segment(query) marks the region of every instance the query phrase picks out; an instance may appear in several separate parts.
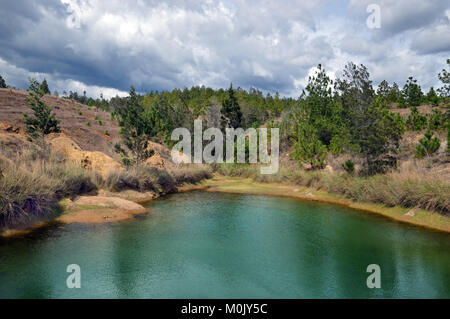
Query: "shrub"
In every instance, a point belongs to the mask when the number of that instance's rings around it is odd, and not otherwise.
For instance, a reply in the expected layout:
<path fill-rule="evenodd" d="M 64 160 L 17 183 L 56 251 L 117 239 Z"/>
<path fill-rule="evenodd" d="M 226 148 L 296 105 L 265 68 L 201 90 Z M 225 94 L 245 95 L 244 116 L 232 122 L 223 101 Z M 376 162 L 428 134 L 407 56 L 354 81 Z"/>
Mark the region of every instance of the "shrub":
<path fill-rule="evenodd" d="M 411 112 L 407 119 L 406 124 L 407 128 L 410 130 L 416 131 L 420 131 L 424 129 L 427 125 L 427 118 L 419 113 L 418 108 L 414 106 L 412 107 L 411 108 Z"/>
<path fill-rule="evenodd" d="M 352 174 L 354 173 L 355 167 L 354 163 L 350 160 L 348 160 L 342 164 L 342 167 L 347 173 Z"/>
<path fill-rule="evenodd" d="M 424 137 L 419 140 L 419 144 L 416 149 L 416 157 L 419 158 L 423 158 L 432 154 L 438 151 L 440 147 L 440 142 L 439 138 L 435 137 L 433 139 L 433 133 L 429 130 L 427 130 L 424 135 Z"/>
<path fill-rule="evenodd" d="M 212 178 L 212 174 L 210 169 L 203 167 L 191 169 L 193 168 L 180 168 L 169 171 L 169 172 L 173 177 L 178 185 L 182 185 L 184 183 L 192 184 L 196 184 L 203 180 Z"/>
<path fill-rule="evenodd" d="M 169 171 L 159 169 L 152 167 L 142 167 L 142 166 L 137 169 L 131 169 L 127 171 L 119 172 L 111 172 L 108 176 L 105 182 L 106 189 L 116 192 L 129 189 L 143 192 L 146 191 L 153 191 L 159 193 L 171 193 L 176 192 L 177 187 L 185 183 L 195 184 L 201 181 L 212 177 L 211 171 L 203 166 L 195 169 L 189 168 L 173 169 Z"/>

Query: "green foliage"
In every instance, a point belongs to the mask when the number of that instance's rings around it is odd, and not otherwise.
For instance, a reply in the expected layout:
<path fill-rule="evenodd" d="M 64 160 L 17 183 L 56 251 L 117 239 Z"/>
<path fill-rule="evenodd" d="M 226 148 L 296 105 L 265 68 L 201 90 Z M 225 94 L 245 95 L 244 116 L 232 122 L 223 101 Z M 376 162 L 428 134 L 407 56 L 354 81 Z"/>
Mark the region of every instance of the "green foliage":
<path fill-rule="evenodd" d="M 108 130 L 105 130 L 104 133 L 106 136 L 110 136 L 110 134 Z"/>
<path fill-rule="evenodd" d="M 40 90 L 45 94 L 51 94 L 51 93 L 49 89 L 48 84 L 46 80 L 47 79 L 44 79 L 40 86 Z"/>
<path fill-rule="evenodd" d="M 359 129 L 360 136 L 357 140 L 357 144 L 359 145 L 361 152 L 366 159 L 367 173 L 371 175 L 384 172 L 391 167 L 395 167 L 397 163 L 396 155 L 398 154 L 399 144 L 404 132 L 405 127 L 402 118 L 397 114 L 393 114 L 379 105 L 375 104 L 368 109 L 367 116 L 367 127 L 363 127 Z"/>
<path fill-rule="evenodd" d="M 91 127 L 91 123 L 88 121 L 86 124 L 86 126 Z"/>
<path fill-rule="evenodd" d="M 43 139 L 45 135 L 52 133 L 56 133 L 60 132 L 59 121 L 55 117 L 55 115 L 51 113 L 52 109 L 48 105 L 41 101 L 42 96 L 43 98 L 44 92 L 40 88 L 39 82 L 33 79 L 30 79 L 30 85 L 28 89 L 29 94 L 28 98 L 29 106 L 32 111 L 34 116 L 30 116 L 24 113 L 23 114 L 26 126 L 26 132 L 30 135 L 33 140 L 39 139 L 39 138 Z"/>
<path fill-rule="evenodd" d="M 439 98 L 434 90 L 434 89 L 432 86 L 426 96 L 426 98 L 429 104 L 431 104 L 433 106 L 437 106 L 439 103 Z"/>
<path fill-rule="evenodd" d="M 339 93 L 338 98 L 342 105 L 342 118 L 352 136 L 353 139 L 357 138 L 357 134 L 361 127 L 367 126 L 366 119 L 368 110 L 374 99 L 374 92 L 367 68 L 363 65 L 358 66 L 350 62 L 345 67 L 343 71 L 343 77 L 337 80 L 335 86 L 336 91 Z"/>
<path fill-rule="evenodd" d="M 395 81 L 390 89 L 387 99 L 388 102 L 399 102 L 401 98 L 401 93 L 397 84 Z"/>
<path fill-rule="evenodd" d="M 7 88 L 6 82 L 5 81 L 1 75 L 0 76 L 0 88 Z"/>
<path fill-rule="evenodd" d="M 447 123 L 447 150 L 446 150 L 449 155 L 450 151 L 450 121 L 448 122 Z"/>
<path fill-rule="evenodd" d="M 327 150 L 326 146 L 322 143 L 318 137 L 317 132 L 311 124 L 305 122 L 299 124 L 298 127 L 297 141 L 294 145 L 294 150 L 293 155 L 294 159 L 298 161 L 300 168 L 303 163 L 308 163 L 314 169 L 323 167 L 326 155 L 327 155 Z"/>
<path fill-rule="evenodd" d="M 308 121 L 316 130 L 319 139 L 324 145 L 329 146 L 334 136 L 342 132 L 343 128 L 343 123 L 341 120 L 342 109 L 340 104 L 334 99 L 331 88 L 333 84 L 332 80 L 327 76 L 325 71 L 319 64 L 315 75 L 309 78 L 308 84 L 306 87 L 307 96 L 301 106 Z"/>
<path fill-rule="evenodd" d="M 132 161 L 127 157 L 123 157 L 121 160 L 123 165 L 128 168 L 132 166 Z"/>
<path fill-rule="evenodd" d="M 405 101 L 408 106 L 418 106 L 420 105 L 422 100 L 423 94 L 420 87 L 417 83 L 417 80 L 412 77 L 409 77 L 402 91 L 402 95 Z"/>
<path fill-rule="evenodd" d="M 441 74 L 440 72 L 438 75 L 439 80 L 443 83 L 442 87 L 438 89 L 440 96 L 444 99 L 444 103 L 448 103 L 450 98 L 450 72 L 449 72 L 445 69 L 443 69 Z M 450 59 L 447 59 L 446 64 L 450 66 Z"/>
<path fill-rule="evenodd" d="M 79 116 L 82 116 L 83 114 L 81 110 L 79 109 L 78 108 L 77 112 Z"/>
<path fill-rule="evenodd" d="M 120 107 L 116 110 L 119 118 L 119 124 L 121 127 L 121 131 L 120 131 L 122 139 L 125 145 L 131 151 L 136 168 L 138 167 L 141 162 L 153 155 L 153 151 L 148 149 L 148 144 L 154 129 L 151 124 L 152 124 L 144 115 L 144 107 L 139 97 L 136 93 L 134 87 L 131 87 L 130 92 L 130 96 L 128 97 L 126 105 Z"/>
<path fill-rule="evenodd" d="M 355 167 L 354 163 L 350 160 L 345 161 L 342 165 L 342 167 L 347 173 L 352 174 L 354 173 Z"/>
<path fill-rule="evenodd" d="M 231 84 L 222 102 L 221 115 L 222 113 L 222 127 L 236 128 L 241 127 L 242 115 L 241 109 L 239 105 L 238 101 L 235 95 L 235 91 L 233 89 L 232 84 Z"/>
<path fill-rule="evenodd" d="M 438 130 L 445 129 L 446 127 L 446 120 L 444 115 L 441 111 L 437 109 L 433 109 L 432 113 L 429 116 L 428 122 L 428 126 L 430 130 Z"/>
<path fill-rule="evenodd" d="M 340 154 L 344 153 L 344 148 L 345 144 L 342 137 L 338 135 L 334 135 L 330 143 L 329 148 L 330 152 L 334 155 L 340 155 Z"/>
<path fill-rule="evenodd" d="M 439 150 L 440 146 L 440 142 L 439 138 L 435 137 L 433 137 L 433 133 L 429 130 L 427 130 L 424 135 L 424 137 L 419 140 L 419 144 L 416 149 L 416 157 L 419 158 L 423 158 L 431 155 Z"/>
<path fill-rule="evenodd" d="M 339 94 L 339 98 L 343 106 L 343 118 L 347 126 L 351 142 L 360 155 L 365 159 L 365 169 L 368 174 L 374 174 L 384 172 L 388 167 L 396 166 L 396 154 L 398 150 L 400 140 L 404 130 L 404 125 L 402 120 L 399 115 L 395 115 L 388 111 L 383 105 L 380 99 L 373 100 L 374 93 L 367 68 L 363 65 L 357 66 L 351 62 L 344 67 L 343 79 L 338 79 L 335 87 Z"/>
<path fill-rule="evenodd" d="M 381 98 L 383 102 L 389 102 L 389 96 L 391 92 L 392 89 L 391 88 L 386 80 L 383 80 L 378 87 L 377 92 L 376 91 L 377 96 Z"/>
<path fill-rule="evenodd" d="M 189 109 L 182 108 L 182 106 L 173 107 L 170 103 L 167 96 L 163 95 L 158 95 L 149 100 L 147 96 L 144 99 L 144 103 L 145 109 L 142 114 L 143 119 L 147 126 L 146 133 L 152 137 L 160 136 L 164 140 L 168 141 L 173 130 L 177 127 L 183 127 L 183 117 L 186 118 L 189 113 Z M 193 121 L 190 123 L 184 123 L 192 127 Z"/>
<path fill-rule="evenodd" d="M 416 131 L 420 131 L 424 129 L 427 125 L 427 118 L 419 113 L 419 112 L 416 106 L 412 106 L 414 107 L 411 107 L 411 112 L 407 119 L 406 124 L 408 130 Z"/>

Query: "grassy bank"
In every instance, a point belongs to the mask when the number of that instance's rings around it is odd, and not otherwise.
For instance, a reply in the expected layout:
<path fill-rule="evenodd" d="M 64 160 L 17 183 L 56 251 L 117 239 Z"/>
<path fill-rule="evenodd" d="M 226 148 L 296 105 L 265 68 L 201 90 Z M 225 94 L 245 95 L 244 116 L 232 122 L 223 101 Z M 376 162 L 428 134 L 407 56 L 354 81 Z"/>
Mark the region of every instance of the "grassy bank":
<path fill-rule="evenodd" d="M 58 156 L 52 156 L 45 160 L 33 159 L 25 154 L 17 158 L 11 159 L 0 156 L 0 230 L 11 228 L 23 228 L 41 221 L 47 221 L 56 217 L 62 210 L 59 202 L 64 198 L 74 198 L 79 195 L 90 194 L 95 194 L 102 189 L 117 192 L 128 190 L 136 190 L 142 192 L 153 192 L 157 194 L 162 194 L 176 192 L 178 187 L 186 183 L 194 184 L 212 176 L 210 170 L 205 167 L 199 167 L 188 169 L 184 168 L 164 170 L 148 167 L 119 172 L 112 172 L 104 179 L 94 171 L 84 169 L 77 164 L 69 161 L 60 160 Z"/>
<path fill-rule="evenodd" d="M 343 195 L 334 194 L 323 190 L 317 190 L 317 188 L 294 185 L 286 183 L 258 182 L 251 178 L 222 176 L 217 174 L 214 179 L 207 181 L 208 191 L 235 193 L 257 194 L 290 197 L 315 201 L 326 202 L 381 215 L 400 222 L 424 227 L 441 231 L 450 232 L 450 218 L 432 211 L 417 208 L 413 209 L 398 206 L 390 207 L 380 203 L 357 202 L 348 198 Z"/>
<path fill-rule="evenodd" d="M 310 188 L 318 191 L 322 190 L 331 193 L 344 196 L 346 198 L 359 202 L 383 204 L 388 207 L 419 208 L 436 212 L 443 215 L 450 215 L 450 184 L 437 174 L 431 174 L 417 167 L 411 167 L 401 170 L 381 175 L 361 177 L 348 174 L 343 174 L 320 171 L 307 171 L 296 168 L 281 168 L 277 174 L 271 175 L 260 175 L 258 167 L 253 166 L 235 164 L 237 165 L 220 165 L 215 168 L 218 173 L 225 176 L 235 177 L 250 178 L 255 181 L 265 183 L 286 183 Z"/>

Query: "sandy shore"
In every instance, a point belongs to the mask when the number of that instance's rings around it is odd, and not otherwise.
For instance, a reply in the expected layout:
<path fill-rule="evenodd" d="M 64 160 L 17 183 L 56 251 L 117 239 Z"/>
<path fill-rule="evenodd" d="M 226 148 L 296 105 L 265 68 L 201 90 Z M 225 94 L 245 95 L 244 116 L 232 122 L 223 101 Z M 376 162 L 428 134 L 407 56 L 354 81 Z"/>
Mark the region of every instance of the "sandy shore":
<path fill-rule="evenodd" d="M 324 202 L 347 207 L 384 216 L 396 221 L 440 231 L 450 233 L 450 218 L 431 211 L 415 208 L 387 207 L 381 204 L 355 202 L 342 196 L 299 186 L 268 183 L 259 183 L 249 179 L 215 176 L 215 178 L 196 185 L 186 185 L 178 188 L 178 192 L 186 192 L 196 190 L 203 190 L 211 192 L 219 192 L 281 196 L 296 198 L 303 200 Z M 150 213 L 142 204 L 163 195 L 150 192 L 142 193 L 135 191 L 126 191 L 118 193 L 113 193 L 101 190 L 98 196 L 82 196 L 73 201 L 66 199 L 60 202 L 65 212 L 55 219 L 44 222 L 39 222 L 25 229 L 13 230 L 6 230 L 1 236 L 8 237 L 26 234 L 36 229 L 47 225 L 51 222 L 99 224 L 114 222 L 118 222 L 132 218 L 136 215 Z"/>
<path fill-rule="evenodd" d="M 146 208 L 132 201 L 117 197 L 91 196 L 82 196 L 73 201 L 66 201 L 65 213 L 55 220 L 64 223 L 82 223 L 97 224 L 109 222 L 115 222 L 125 220 L 131 218 L 137 214 L 142 214 L 148 212 Z"/>
<path fill-rule="evenodd" d="M 39 220 L 37 219 L 18 229 L 7 229 L 0 233 L 1 237 L 12 237 L 25 235 L 39 228 L 45 227 L 51 223 L 56 222 L 68 224 L 75 223 L 96 224 L 100 224 L 123 221 L 132 218 L 137 215 L 149 213 L 150 210 L 141 205 L 164 195 L 151 192 L 146 192 L 142 193 L 132 190 L 128 190 L 116 193 L 104 190 L 100 190 L 97 196 L 79 196 L 75 200 L 65 199 L 60 202 L 60 206 L 62 207 L 63 213 L 58 216 L 54 216 L 45 220 Z M 178 188 L 178 192 L 184 192 L 194 190 L 200 190 L 209 187 L 203 183 L 198 185 L 186 185 Z"/>
<path fill-rule="evenodd" d="M 355 202 L 341 195 L 332 194 L 324 191 L 319 191 L 309 188 L 300 186 L 269 183 L 259 183 L 249 179 L 216 176 L 214 179 L 207 181 L 204 185 L 207 191 L 218 192 L 256 194 L 291 197 L 304 200 L 326 202 L 384 216 L 399 222 L 450 233 L 450 218 L 442 215 L 438 213 L 417 208 L 390 207 L 380 204 Z"/>

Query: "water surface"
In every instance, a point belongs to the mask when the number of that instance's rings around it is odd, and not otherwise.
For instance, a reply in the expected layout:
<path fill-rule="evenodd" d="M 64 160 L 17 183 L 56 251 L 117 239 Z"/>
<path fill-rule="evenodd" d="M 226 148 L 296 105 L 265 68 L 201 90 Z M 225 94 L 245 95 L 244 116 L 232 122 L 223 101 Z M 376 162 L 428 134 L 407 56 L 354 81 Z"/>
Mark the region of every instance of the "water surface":
<path fill-rule="evenodd" d="M 286 198 L 216 193 L 196 191 L 163 197 L 150 203 L 151 213 L 125 222 L 102 225 L 53 225 L 25 237 L 0 241 L 0 298 L 337 298 L 450 298 L 450 235 L 397 223 L 375 215 L 331 205 Z M 81 267 L 82 289 L 68 289 L 66 285 L 66 267 L 70 264 L 77 264 Z M 377 263 L 381 268 L 381 289 L 368 289 L 366 285 L 366 266 Z"/>

